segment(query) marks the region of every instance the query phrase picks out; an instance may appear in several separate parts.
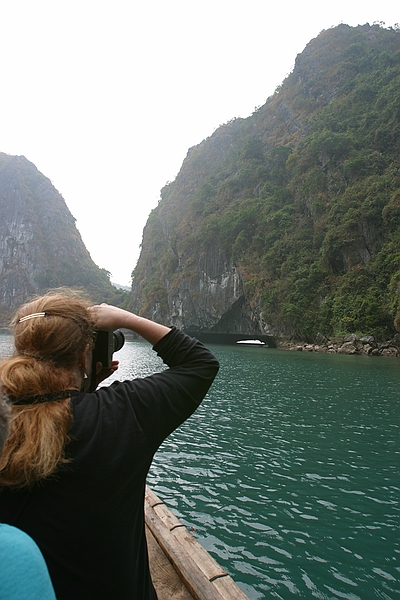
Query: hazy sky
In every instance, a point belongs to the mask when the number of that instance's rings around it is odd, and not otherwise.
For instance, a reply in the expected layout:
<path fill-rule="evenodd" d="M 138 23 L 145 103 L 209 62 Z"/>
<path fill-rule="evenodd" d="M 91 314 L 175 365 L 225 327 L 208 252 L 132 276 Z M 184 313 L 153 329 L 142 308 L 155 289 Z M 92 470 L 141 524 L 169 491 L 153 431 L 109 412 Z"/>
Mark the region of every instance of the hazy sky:
<path fill-rule="evenodd" d="M 292 69 L 297 54 L 324 29 L 343 23 L 353 25 L 383 21 L 389 27 L 400 21 L 398 0 L 338 0 L 325 4 L 314 0 L 275 2 L 268 0 L 146 0 L 0 0 L 1 95 L 0 100 L 0 151 L 14 155 L 23 155 L 51 180 L 66 201 L 88 250 L 96 264 L 110 271 L 112 281 L 127 285 L 140 253 L 143 228 L 150 212 L 157 204 L 161 188 L 176 177 L 189 148 L 211 135 L 217 127 L 235 117 L 247 117 L 270 96 Z"/>

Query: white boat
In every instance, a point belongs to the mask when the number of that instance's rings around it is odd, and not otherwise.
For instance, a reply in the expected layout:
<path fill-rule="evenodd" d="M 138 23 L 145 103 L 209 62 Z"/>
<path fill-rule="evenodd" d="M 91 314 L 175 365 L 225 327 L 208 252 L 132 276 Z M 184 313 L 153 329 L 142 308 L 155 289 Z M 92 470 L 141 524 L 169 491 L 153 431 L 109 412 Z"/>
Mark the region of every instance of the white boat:
<path fill-rule="evenodd" d="M 240 340 L 236 342 L 237 344 L 255 346 L 265 346 L 266 348 L 267 344 L 265 342 L 257 339 L 251 339 L 247 340 Z"/>

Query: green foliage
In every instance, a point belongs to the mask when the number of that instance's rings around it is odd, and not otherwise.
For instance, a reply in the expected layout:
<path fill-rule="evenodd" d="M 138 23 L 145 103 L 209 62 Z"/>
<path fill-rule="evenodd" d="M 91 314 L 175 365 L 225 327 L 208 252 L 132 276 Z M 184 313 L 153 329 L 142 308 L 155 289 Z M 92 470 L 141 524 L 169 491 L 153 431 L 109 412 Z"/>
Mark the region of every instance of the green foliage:
<path fill-rule="evenodd" d="M 196 277 L 200 257 L 216 247 L 225 264 L 233 265 L 242 273 L 248 302 L 262 301 L 265 319 L 277 329 L 311 341 L 319 330 L 329 336 L 355 332 L 385 337 L 394 334 L 394 320 L 400 309 L 400 37 L 399 31 L 368 25 L 353 28 L 341 25 L 320 34 L 296 60 L 295 69 L 268 101 L 248 118 L 235 120 L 221 127 L 209 138 L 190 152 L 176 181 L 163 190 L 163 200 L 146 227 L 142 254 L 134 277 L 147 279 L 137 288 L 141 305 L 148 307 L 163 296 L 160 288 L 180 286 L 185 278 Z"/>
<path fill-rule="evenodd" d="M 332 321 L 333 329 L 338 333 L 360 333 L 367 332 L 378 337 L 389 337 L 393 331 L 393 320 L 385 306 L 385 295 L 383 289 L 377 283 L 376 279 L 369 269 L 360 267 L 352 270 L 336 281 L 335 292 L 332 304 Z"/>

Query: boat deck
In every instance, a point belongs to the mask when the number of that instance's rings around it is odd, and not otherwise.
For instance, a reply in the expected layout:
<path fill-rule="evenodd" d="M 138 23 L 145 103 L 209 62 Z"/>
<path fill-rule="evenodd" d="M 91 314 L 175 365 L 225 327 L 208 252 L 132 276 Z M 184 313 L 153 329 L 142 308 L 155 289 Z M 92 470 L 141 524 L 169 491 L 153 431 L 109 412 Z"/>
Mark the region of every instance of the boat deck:
<path fill-rule="evenodd" d="M 192 595 L 188 591 L 172 564 L 161 549 L 148 527 L 146 527 L 146 532 L 149 554 L 149 559 L 153 583 L 158 595 L 158 600 L 194 600 Z"/>
<path fill-rule="evenodd" d="M 248 598 L 228 574 L 211 556 L 191 534 L 163 502 L 147 486 L 146 490 L 145 507 L 146 529 L 149 551 L 150 568 L 153 581 L 159 600 L 248 600 Z"/>

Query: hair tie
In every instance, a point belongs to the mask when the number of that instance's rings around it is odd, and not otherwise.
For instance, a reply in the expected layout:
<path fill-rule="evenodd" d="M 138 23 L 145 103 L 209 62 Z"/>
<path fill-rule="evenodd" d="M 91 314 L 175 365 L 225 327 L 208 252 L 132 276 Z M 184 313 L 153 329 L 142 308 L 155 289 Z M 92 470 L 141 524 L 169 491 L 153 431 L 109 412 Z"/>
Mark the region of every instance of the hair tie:
<path fill-rule="evenodd" d="M 41 394 L 29 397 L 21 398 L 17 398 L 10 396 L 9 399 L 13 405 L 25 405 L 36 404 L 46 402 L 50 402 L 64 399 L 78 395 L 80 392 L 77 390 L 65 390 L 46 394 Z"/>
<path fill-rule="evenodd" d="M 42 357 L 38 355 L 29 353 L 21 352 L 19 352 L 19 355 L 25 357 L 35 359 L 40 361 L 44 361 L 45 359 Z"/>

